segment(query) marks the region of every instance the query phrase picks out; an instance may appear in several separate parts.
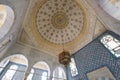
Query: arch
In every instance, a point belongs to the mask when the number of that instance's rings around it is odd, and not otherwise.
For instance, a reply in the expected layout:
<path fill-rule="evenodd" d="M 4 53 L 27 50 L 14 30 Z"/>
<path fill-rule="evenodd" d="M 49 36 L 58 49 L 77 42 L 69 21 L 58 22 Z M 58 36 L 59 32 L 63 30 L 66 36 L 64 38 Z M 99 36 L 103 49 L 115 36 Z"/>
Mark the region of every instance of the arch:
<path fill-rule="evenodd" d="M 12 78 L 13 79 L 17 79 L 19 75 L 20 80 L 21 79 L 24 77 L 24 73 L 26 72 L 28 66 L 28 62 L 27 58 L 23 55 L 19 54 L 15 54 L 10 56 L 9 56 L 4 59 L 0 62 L 0 79 L 5 79 L 3 78 L 8 79 L 12 80 L 10 79 Z M 11 65 L 12 66 L 14 65 L 18 67 L 14 69 L 13 67 L 11 69 Z M 6 77 L 6 75 L 8 75 L 11 71 L 11 76 L 10 77 Z"/>
<path fill-rule="evenodd" d="M 14 21 L 15 15 L 13 9 L 7 5 L 0 4 L 0 40 L 2 38 L 8 33 L 11 28 Z"/>
<path fill-rule="evenodd" d="M 66 74 L 63 68 L 61 67 L 56 67 L 54 71 L 53 72 L 53 79 L 51 80 L 68 80 L 66 78 Z"/>
<path fill-rule="evenodd" d="M 36 63 L 35 63 L 32 68 L 30 74 L 28 75 L 27 80 L 48 80 L 48 79 L 50 75 L 50 69 L 48 64 L 44 61 L 40 61 Z"/>
<path fill-rule="evenodd" d="M 2 60 L 0 63 L 2 62 L 5 62 L 6 61 L 9 60 L 9 61 L 12 61 L 17 63 L 24 64 L 24 65 L 28 66 L 28 59 L 23 55 L 22 54 L 14 54 L 14 55 L 9 56 Z M 24 60 L 21 62 L 21 61 L 14 60 L 18 58 L 18 59 Z M 22 63 L 23 62 L 23 63 Z"/>
<path fill-rule="evenodd" d="M 36 63 L 36 65 L 35 63 L 33 67 L 39 68 L 42 69 L 48 70 L 48 75 L 50 75 L 50 68 L 48 64 L 44 61 L 40 61 Z M 42 66 L 43 64 L 44 66 L 43 68 Z M 39 64 L 40 66 L 38 66 Z M 46 67 L 45 68 L 45 66 L 46 66 Z"/>
<path fill-rule="evenodd" d="M 104 10 L 110 15 L 114 18 L 118 20 L 120 20 L 120 1 L 118 0 L 98 0 L 100 5 L 103 9 Z"/>

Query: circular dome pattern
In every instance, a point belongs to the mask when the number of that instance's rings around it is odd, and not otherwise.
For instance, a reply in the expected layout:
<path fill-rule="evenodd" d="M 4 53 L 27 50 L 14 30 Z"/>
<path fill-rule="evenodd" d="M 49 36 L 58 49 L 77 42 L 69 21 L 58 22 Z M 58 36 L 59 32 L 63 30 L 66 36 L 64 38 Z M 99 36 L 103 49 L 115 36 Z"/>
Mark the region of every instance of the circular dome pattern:
<path fill-rule="evenodd" d="M 63 44 L 69 42 L 73 40 L 80 35 L 80 34 L 82 30 L 83 25 L 84 27 L 84 16 L 82 12 L 82 9 L 80 7 L 75 1 L 71 0 L 47 0 L 39 9 L 38 14 L 37 12 L 36 23 L 37 27 L 39 32 L 42 37 L 50 42 L 58 44 Z"/>
<path fill-rule="evenodd" d="M 68 16 L 64 13 L 62 12 L 59 12 L 55 13 L 52 17 L 52 21 L 51 21 L 53 25 L 53 27 L 60 29 L 65 28 L 68 24 Z"/>

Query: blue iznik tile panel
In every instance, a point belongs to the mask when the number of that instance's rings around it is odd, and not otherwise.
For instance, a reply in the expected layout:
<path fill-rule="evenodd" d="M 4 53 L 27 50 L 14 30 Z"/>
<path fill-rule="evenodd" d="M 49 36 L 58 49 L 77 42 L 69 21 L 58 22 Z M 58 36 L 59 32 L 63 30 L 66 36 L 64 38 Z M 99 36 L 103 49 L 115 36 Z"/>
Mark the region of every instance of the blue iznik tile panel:
<path fill-rule="evenodd" d="M 119 36 L 112 32 L 108 31 L 107 31 L 100 36 L 94 40 L 84 47 L 74 54 L 71 56 L 75 58 L 77 68 L 79 73 L 77 76 L 73 77 L 71 75 L 69 65 L 67 68 L 67 74 L 69 78 L 67 79 L 70 80 L 88 80 L 87 76 L 86 74 L 97 69 L 102 67 L 107 66 L 110 71 L 116 79 L 116 80 L 120 80 L 120 58 L 116 58 L 115 56 L 110 53 L 108 49 L 106 49 L 100 41 L 100 37 L 104 35 L 105 34 L 110 34 L 114 36 L 118 39 L 120 40 L 119 38 L 120 38 Z"/>

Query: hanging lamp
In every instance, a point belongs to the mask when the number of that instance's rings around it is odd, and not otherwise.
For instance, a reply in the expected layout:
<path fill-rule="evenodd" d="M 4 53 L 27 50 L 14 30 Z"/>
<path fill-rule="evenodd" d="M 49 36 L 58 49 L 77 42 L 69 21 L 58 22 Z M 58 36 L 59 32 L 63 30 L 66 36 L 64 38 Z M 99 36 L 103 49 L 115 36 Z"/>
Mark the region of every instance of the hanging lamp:
<path fill-rule="evenodd" d="M 65 50 L 64 49 L 64 43 L 62 44 L 63 46 L 62 45 L 63 49 L 63 50 L 59 55 L 59 63 L 65 65 L 63 66 L 67 66 L 71 61 L 71 57 L 69 51 Z M 62 40 L 63 42 L 63 37 L 61 38 Z"/>

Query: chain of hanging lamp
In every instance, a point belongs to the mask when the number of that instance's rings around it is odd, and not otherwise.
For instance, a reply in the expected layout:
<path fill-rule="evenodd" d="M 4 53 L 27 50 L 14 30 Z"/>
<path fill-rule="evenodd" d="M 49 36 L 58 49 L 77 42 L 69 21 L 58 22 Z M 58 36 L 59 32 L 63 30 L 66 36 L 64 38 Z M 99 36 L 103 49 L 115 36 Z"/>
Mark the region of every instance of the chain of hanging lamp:
<path fill-rule="evenodd" d="M 59 63 L 62 64 L 66 67 L 70 62 L 71 60 L 69 51 L 66 50 L 64 49 L 64 42 L 62 43 L 63 51 L 59 54 Z M 64 41 L 62 36 L 61 36 L 61 41 Z M 62 34 L 63 35 L 63 34 Z"/>

